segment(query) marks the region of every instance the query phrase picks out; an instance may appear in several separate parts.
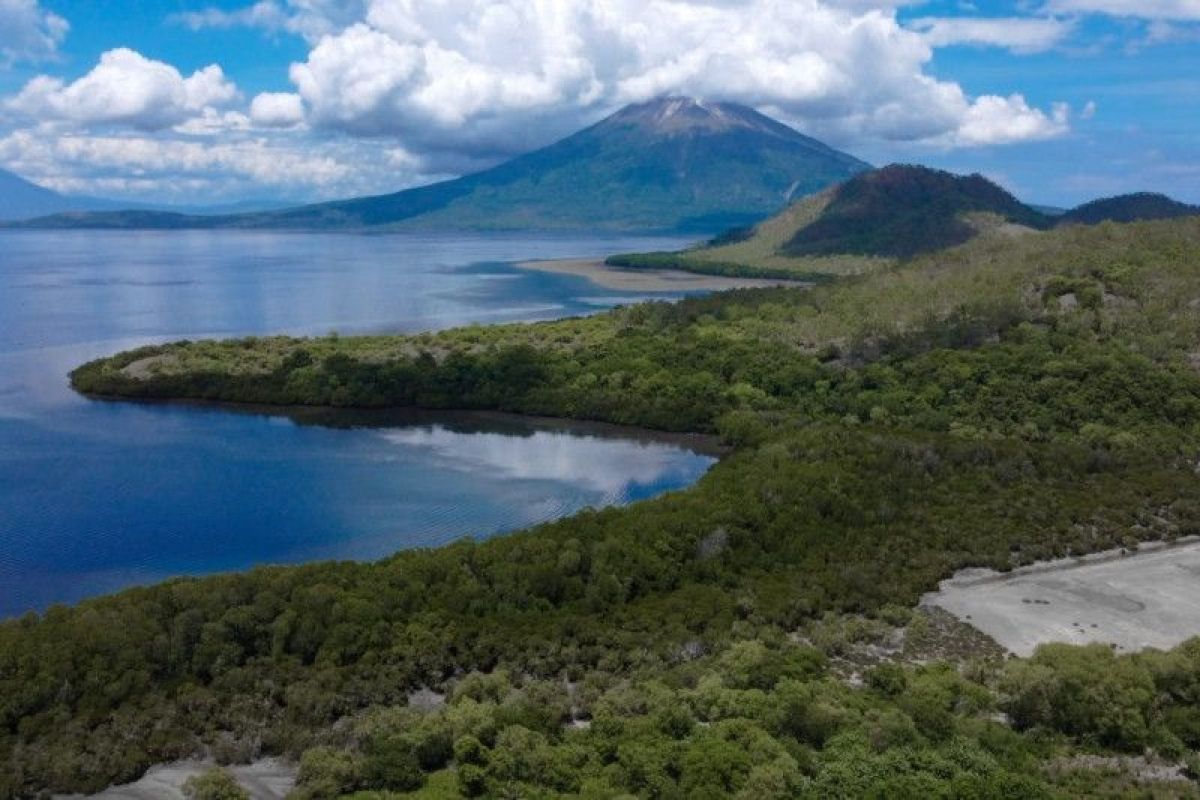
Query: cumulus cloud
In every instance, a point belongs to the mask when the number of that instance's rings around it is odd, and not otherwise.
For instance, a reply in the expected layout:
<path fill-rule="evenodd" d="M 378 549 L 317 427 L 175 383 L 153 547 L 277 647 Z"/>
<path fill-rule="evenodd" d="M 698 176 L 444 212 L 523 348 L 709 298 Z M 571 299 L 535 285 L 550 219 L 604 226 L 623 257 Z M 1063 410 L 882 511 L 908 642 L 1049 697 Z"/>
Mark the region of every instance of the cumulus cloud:
<path fill-rule="evenodd" d="M 53 57 L 69 28 L 68 22 L 60 16 L 41 8 L 38 0 L 0 0 L 0 65 L 9 65 L 17 61 L 34 61 Z"/>
<path fill-rule="evenodd" d="M 1067 107 L 1037 108 L 1020 95 L 971 97 L 957 83 L 928 74 L 935 47 L 961 42 L 1031 51 L 1049 46 L 1071 23 L 1052 20 L 923 20 L 906 27 L 895 18 L 901 0 L 261 0 L 234 10 L 211 8 L 176 16 L 176 21 L 195 29 L 246 26 L 301 36 L 309 42 L 308 55 L 288 70 L 293 91 L 263 92 L 246 103 L 218 64 L 186 76 L 173 66 L 122 48 L 105 53 L 91 72 L 72 82 L 41 75 L 0 105 L 21 128 L 3 139 L 0 162 L 29 165 L 32 176 L 93 181 L 92 192 L 126 178 L 130 187 L 158 180 L 173 186 L 302 186 L 322 197 L 401 188 L 429 178 L 476 169 L 503 157 L 541 146 L 631 102 L 677 93 L 749 104 L 845 147 L 860 142 L 926 142 L 948 147 L 972 147 L 1052 138 L 1070 127 Z M 118 128 L 134 129 L 133 136 L 115 136 Z"/>
<path fill-rule="evenodd" d="M 304 110 L 303 103 L 299 95 L 292 93 L 265 92 L 258 95 L 252 100 L 250 108 L 250 119 L 256 126 L 272 128 L 286 128 L 298 126 L 304 121 Z"/>
<path fill-rule="evenodd" d="M 1048 50 L 1059 44 L 1072 32 L 1074 25 L 1072 21 L 1055 18 L 1034 18 L 1020 17 L 998 18 L 962 17 L 937 18 L 929 17 L 916 19 L 909 23 L 909 27 L 920 32 L 933 48 L 954 45 L 989 46 L 1005 48 L 1017 53 L 1030 53 Z"/>
<path fill-rule="evenodd" d="M 390 176 L 373 175 L 361 165 L 369 159 L 358 142 L 313 142 L 255 134 L 211 140 L 160 137 L 152 134 L 133 135 L 70 133 L 47 135 L 40 131 L 22 130 L 0 137 L 0 162 L 25 176 L 58 189 L 93 194 L 149 192 L 188 202 L 217 197 L 260 196 L 263 191 L 296 197 L 327 196 L 345 191 L 374 191 L 423 180 L 417 169 L 405 172 L 397 170 Z"/>
<path fill-rule="evenodd" d="M 1069 129 L 1069 108 L 1064 104 L 1055 104 L 1049 116 L 1031 106 L 1019 94 L 1007 97 L 991 96 L 981 97 L 971 104 L 958 128 L 950 137 L 954 143 L 966 145 L 991 145 L 1050 138 L 1063 134 Z"/>
<path fill-rule="evenodd" d="M 70 84 L 48 76 L 33 78 L 18 95 L 5 103 L 9 109 L 39 121 L 61 120 L 83 125 L 102 124 L 118 124 L 144 130 L 157 130 L 181 124 L 237 97 L 237 89 L 225 76 L 220 66 L 213 64 L 185 78 L 174 66 L 147 58 L 128 48 L 120 48 L 103 53 L 98 64 L 87 74 Z"/>
<path fill-rule="evenodd" d="M 442 0 L 434 4 L 399 0 L 367 0 L 363 20 L 317 40 L 305 62 L 294 64 L 289 73 L 316 126 L 369 135 L 395 135 L 416 148 L 498 156 L 528 147 L 530 130 L 544 133 L 544 141 L 621 104 L 674 92 L 737 101 L 776 111 L 812 131 L 866 138 L 986 143 L 985 130 L 999 131 L 994 142 L 1046 137 L 1062 132 L 1061 116 L 1003 98 L 967 98 L 957 84 L 932 78 L 924 72 L 936 43 L 954 39 L 1036 50 L 1062 35 L 1067 23 L 1036 21 L 1029 25 L 979 24 L 969 30 L 931 21 L 922 32 L 903 28 L 890 11 L 861 9 L 866 4 L 808 0 L 727 0 L 712 2 L 673 0 L 563 0 L 550 4 L 536 0 Z M 994 117 L 1007 111 L 1014 115 L 1006 126 Z"/>
<path fill-rule="evenodd" d="M 1200 21 L 1200 0 L 1050 0 L 1046 4 L 1044 10 L 1050 13 L 1090 13 L 1143 19 Z"/>

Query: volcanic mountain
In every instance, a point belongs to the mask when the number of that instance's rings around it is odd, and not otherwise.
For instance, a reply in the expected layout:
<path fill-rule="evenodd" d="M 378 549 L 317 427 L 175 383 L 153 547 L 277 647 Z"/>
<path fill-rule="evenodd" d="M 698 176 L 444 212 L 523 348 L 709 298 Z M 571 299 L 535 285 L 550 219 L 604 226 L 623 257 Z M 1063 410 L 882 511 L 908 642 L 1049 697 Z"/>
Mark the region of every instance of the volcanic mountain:
<path fill-rule="evenodd" d="M 870 166 L 747 107 L 730 103 L 710 103 L 683 97 L 669 97 L 626 107 L 611 116 L 560 141 L 478 173 L 397 193 L 311 205 L 269 213 L 200 219 L 178 215 L 87 214 L 48 218 L 35 224 L 50 227 L 178 227 L 381 228 L 468 230 L 592 230 L 709 232 L 757 221 L 783 208 L 794 199 L 856 175 Z"/>

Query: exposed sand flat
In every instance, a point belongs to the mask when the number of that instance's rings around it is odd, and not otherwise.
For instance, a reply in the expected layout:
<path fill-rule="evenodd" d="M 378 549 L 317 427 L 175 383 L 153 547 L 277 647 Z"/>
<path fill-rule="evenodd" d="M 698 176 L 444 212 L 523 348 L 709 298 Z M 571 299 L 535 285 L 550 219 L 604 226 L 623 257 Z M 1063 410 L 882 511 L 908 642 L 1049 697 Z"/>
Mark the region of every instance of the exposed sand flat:
<path fill-rule="evenodd" d="M 923 597 L 923 604 L 941 607 L 995 639 L 1000 645 L 1020 656 L 1030 655 L 1038 644 L 1055 641 L 1079 644 L 1094 642 L 1115 644 L 1120 651 L 1135 651 L 1147 648 L 1168 649 L 1200 633 L 1200 541 L 1192 540 L 1171 545 L 1143 545 L 1140 551 L 1123 555 L 1111 552 L 1080 559 L 1068 559 L 1031 566 L 1006 575 L 986 570 L 967 570 L 942 583 L 939 591 Z"/>
<path fill-rule="evenodd" d="M 86 798 L 82 795 L 56 796 L 56 800 L 184 800 L 182 786 L 189 777 L 203 773 L 212 768 L 212 762 L 194 761 L 179 761 L 150 768 L 144 776 L 136 782 L 113 787 Z M 283 800 L 295 785 L 296 767 L 276 759 L 265 759 L 246 765 L 233 766 L 226 768 L 254 800 Z"/>
<path fill-rule="evenodd" d="M 786 285 L 791 286 L 804 286 L 802 282 L 777 279 L 738 278 L 706 275 L 678 270 L 653 270 L 631 269 L 612 267 L 597 259 L 564 259 L 517 263 L 518 268 L 584 277 L 605 288 L 623 291 L 669 292 L 716 291 L 739 288 L 757 288 Z"/>

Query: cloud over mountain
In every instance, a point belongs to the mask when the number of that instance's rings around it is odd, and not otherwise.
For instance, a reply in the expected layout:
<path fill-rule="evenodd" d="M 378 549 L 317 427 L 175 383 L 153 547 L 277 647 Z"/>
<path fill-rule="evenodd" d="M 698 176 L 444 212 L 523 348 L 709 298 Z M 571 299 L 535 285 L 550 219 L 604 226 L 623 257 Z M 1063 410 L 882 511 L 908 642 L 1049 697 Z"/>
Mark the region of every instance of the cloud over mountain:
<path fill-rule="evenodd" d="M 114 180 L 116 150 L 128 154 L 125 170 L 150 183 L 156 176 L 187 186 L 169 167 L 172 154 L 187 153 L 186 164 L 198 164 L 195 149 L 213 148 L 213 186 L 230 187 L 277 171 L 253 163 L 260 158 L 294 164 L 306 151 L 318 167 L 288 180 L 323 196 L 395 189 L 437 176 L 463 172 L 542 146 L 629 103 L 675 93 L 738 102 L 764 110 L 820 138 L 845 146 L 929 143 L 944 148 L 978 147 L 1051 139 L 1067 133 L 1071 122 L 1066 104 L 1034 105 L 1013 86 L 1002 93 L 972 95 L 954 81 L 932 73 L 935 48 L 961 42 L 1028 53 L 1052 46 L 1072 24 L 1064 20 L 939 20 L 902 25 L 896 11 L 912 3 L 839 0 L 261 0 L 242 6 L 188 10 L 170 19 L 193 31 L 249 27 L 299 39 L 306 51 L 269 90 L 245 97 L 218 63 L 190 73 L 125 47 L 107 51 L 85 74 L 70 80 L 48 74 L 34 78 L 0 104 L 9 119 L 4 149 L 40 146 L 8 158 L 8 167 L 37 162 L 43 171 L 30 175 L 44 182 L 87 181 L 83 160 L 53 161 L 54 153 L 105 152 L 105 167 L 93 170 L 95 180 Z M 0 0 L 0 34 L 12 8 L 35 20 L 54 43 L 67 26 L 30 0 Z M 123 131 L 135 133 L 128 148 L 115 145 Z M 380 160 L 398 165 L 391 174 L 376 168 Z M 198 166 L 186 179 L 201 182 Z"/>
<path fill-rule="evenodd" d="M 552 5 L 538 0 L 447 0 L 437 3 L 413 3 L 406 0 L 368 0 L 362 21 L 319 39 L 305 61 L 292 66 L 290 77 L 310 109 L 314 125 L 359 134 L 429 137 L 443 147 L 457 145 L 477 154 L 481 124 L 502 154 L 520 143 L 514 133 L 537 120 L 559 132 L 574 126 L 589 112 L 676 92 L 735 101 L 773 110 L 819 134 L 904 141 L 936 139 L 962 146 L 1051 137 L 1064 131 L 1064 117 L 1030 106 L 1021 95 L 969 97 L 957 84 L 930 76 L 926 69 L 938 39 L 968 37 L 1016 47 L 1037 48 L 1058 34 L 1045 23 L 1019 26 L 1005 35 L 979 24 L 970 32 L 935 24 L 924 33 L 903 28 L 891 12 L 855 10 L 820 0 L 728 0 L 719 3 L 672 0 L 560 0 Z M 978 120 L 1006 114 L 1011 121 L 984 128 Z"/>

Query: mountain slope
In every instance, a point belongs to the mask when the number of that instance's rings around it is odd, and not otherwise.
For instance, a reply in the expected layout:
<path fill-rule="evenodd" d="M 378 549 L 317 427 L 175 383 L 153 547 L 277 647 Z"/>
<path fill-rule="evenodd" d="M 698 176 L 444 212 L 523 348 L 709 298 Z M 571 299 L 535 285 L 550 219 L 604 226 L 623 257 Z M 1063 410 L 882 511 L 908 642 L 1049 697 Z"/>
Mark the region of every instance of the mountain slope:
<path fill-rule="evenodd" d="M 704 103 L 688 98 L 667 98 L 627 107 L 596 124 L 558 142 L 479 173 L 397 193 L 306 206 L 278 212 L 196 220 L 169 216 L 126 219 L 119 215 L 96 215 L 39 221 L 39 226 L 152 227 L 389 227 L 485 230 L 548 229 L 673 230 L 709 231 L 752 222 L 779 210 L 792 200 L 868 169 L 869 165 L 806 136 L 747 107 L 725 103 Z"/>
<path fill-rule="evenodd" d="M 964 176 L 917 166 L 893 165 L 855 177 L 839 186 L 818 218 L 800 229 L 782 248 L 783 252 L 796 256 L 823 256 L 844 254 L 904 258 L 964 243 L 976 235 L 980 228 L 965 217 L 974 214 L 991 214 L 1009 223 L 1035 228 L 1049 227 L 1046 217 L 1023 204 L 1003 189 L 979 175 Z"/>
<path fill-rule="evenodd" d="M 93 198 L 73 197 L 64 195 L 29 181 L 9 171 L 0 169 L 0 220 L 17 220 L 72 211 L 78 212 L 114 208 L 115 204 Z"/>
<path fill-rule="evenodd" d="M 1123 223 L 1163 219 L 1169 219 L 1200 214 L 1200 207 L 1182 203 L 1162 194 L 1146 192 L 1141 192 L 1100 199 L 1083 204 L 1067 212 L 1057 220 L 1058 224 L 1096 224 L 1106 221 Z"/>

